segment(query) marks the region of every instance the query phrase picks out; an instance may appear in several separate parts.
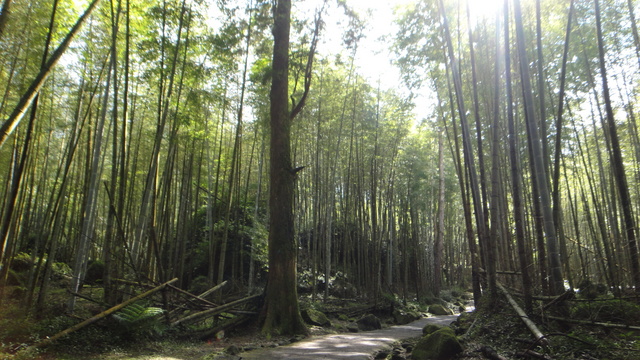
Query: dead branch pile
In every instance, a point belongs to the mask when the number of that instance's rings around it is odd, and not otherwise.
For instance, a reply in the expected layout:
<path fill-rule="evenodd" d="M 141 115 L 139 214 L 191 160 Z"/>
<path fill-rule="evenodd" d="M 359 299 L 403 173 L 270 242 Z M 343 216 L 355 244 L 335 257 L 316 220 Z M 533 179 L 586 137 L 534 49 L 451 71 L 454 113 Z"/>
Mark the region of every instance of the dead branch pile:
<path fill-rule="evenodd" d="M 151 288 L 117 305 L 107 309 L 94 316 L 24 349 L 28 352 L 40 347 L 44 347 L 61 338 L 109 316 L 137 301 L 147 298 L 162 291 L 162 299 L 163 317 L 170 327 L 182 327 L 183 331 L 188 331 L 187 324 L 195 324 L 209 320 L 213 317 L 220 317 L 214 321 L 207 321 L 206 324 L 193 333 L 200 337 L 214 335 L 222 330 L 227 331 L 232 328 L 248 322 L 250 319 L 255 319 L 261 306 L 262 295 L 253 295 L 242 298 L 224 301 L 219 304 L 207 299 L 206 297 L 220 290 L 226 285 L 226 281 L 213 287 L 201 294 L 197 295 L 172 285 L 179 279 L 175 278 L 160 285 L 146 284 L 123 280 L 116 280 L 130 287 L 144 289 Z M 72 294 L 95 303 L 102 303 L 81 294 Z"/>

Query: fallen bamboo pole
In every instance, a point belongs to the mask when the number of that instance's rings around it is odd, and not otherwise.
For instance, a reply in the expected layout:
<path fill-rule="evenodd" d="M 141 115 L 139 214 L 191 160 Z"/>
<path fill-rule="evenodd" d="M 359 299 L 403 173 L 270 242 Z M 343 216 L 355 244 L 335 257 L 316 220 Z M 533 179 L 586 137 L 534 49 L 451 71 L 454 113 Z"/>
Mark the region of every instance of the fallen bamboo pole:
<path fill-rule="evenodd" d="M 554 320 L 562 321 L 580 324 L 598 326 L 610 328 L 616 328 L 636 330 L 640 330 L 640 326 L 635 326 L 623 324 L 611 323 L 598 322 L 586 320 L 572 319 L 565 318 L 553 316 L 548 316 L 547 314 L 546 318 Z"/>
<path fill-rule="evenodd" d="M 259 294 L 240 299 L 220 306 L 215 308 L 206 310 L 199 312 L 193 314 L 178 320 L 172 323 L 171 326 L 176 326 L 182 323 L 192 321 L 206 316 L 210 316 L 218 314 L 226 311 L 236 306 L 253 300 L 262 296 L 262 294 Z"/>
<path fill-rule="evenodd" d="M 536 341 L 543 345 L 548 345 L 549 341 L 540 331 L 535 324 L 519 306 L 513 298 L 505 288 L 498 281 L 497 285 L 499 289 L 503 292 L 508 301 L 522 320 L 532 333 L 536 339 Z"/>
<path fill-rule="evenodd" d="M 199 295 L 197 296 L 203 298 L 216 291 L 220 289 L 226 285 L 227 283 L 227 281 L 226 280 L 221 283 L 215 286 Z"/>
<path fill-rule="evenodd" d="M 218 305 L 203 298 L 203 297 L 196 295 L 184 290 L 172 285 L 169 285 L 170 288 L 179 292 L 180 293 L 195 299 L 204 303 L 208 305 L 216 307 Z"/>
<path fill-rule="evenodd" d="M 175 278 L 158 286 L 148 291 L 126 301 L 100 313 L 84 321 L 62 331 L 31 346 L 24 350 L 27 351 L 37 348 L 46 346 L 58 339 L 64 336 L 76 331 L 101 319 L 129 305 L 134 302 L 149 296 L 156 292 L 161 290 L 170 284 L 177 281 L 179 279 Z"/>

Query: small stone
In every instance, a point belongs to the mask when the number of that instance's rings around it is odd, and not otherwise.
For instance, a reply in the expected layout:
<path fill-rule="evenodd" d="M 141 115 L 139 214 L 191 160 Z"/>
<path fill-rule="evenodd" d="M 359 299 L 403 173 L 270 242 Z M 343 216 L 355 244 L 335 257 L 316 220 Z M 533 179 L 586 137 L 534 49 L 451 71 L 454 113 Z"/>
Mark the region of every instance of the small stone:
<path fill-rule="evenodd" d="M 355 323 L 349 323 L 346 327 L 349 332 L 355 333 L 359 332 L 359 328 L 357 324 Z"/>
<path fill-rule="evenodd" d="M 234 345 L 231 345 L 225 349 L 225 353 L 231 355 L 236 355 L 238 354 L 243 350 L 238 347 L 239 346 Z"/>
<path fill-rule="evenodd" d="M 294 337 L 289 340 L 289 344 L 290 343 L 298 342 L 306 338 L 304 335 L 295 335 Z"/>

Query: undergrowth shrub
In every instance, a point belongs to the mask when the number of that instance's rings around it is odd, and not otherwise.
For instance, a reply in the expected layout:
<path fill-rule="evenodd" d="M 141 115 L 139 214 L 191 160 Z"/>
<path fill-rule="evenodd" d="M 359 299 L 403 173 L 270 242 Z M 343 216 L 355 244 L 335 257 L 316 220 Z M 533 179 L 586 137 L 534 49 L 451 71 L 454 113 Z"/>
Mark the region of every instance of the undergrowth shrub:
<path fill-rule="evenodd" d="M 162 335 L 166 329 L 166 325 L 162 321 L 161 316 L 164 312 L 164 310 L 160 308 L 151 306 L 144 302 L 136 302 L 124 308 L 112 316 L 122 326 L 125 331 L 130 333 L 135 336 L 149 337 Z"/>
<path fill-rule="evenodd" d="M 640 306 L 624 300 L 612 299 L 611 300 L 584 302 L 575 304 L 571 311 L 572 318 L 603 322 L 612 322 L 630 325 L 637 325 L 640 321 Z"/>

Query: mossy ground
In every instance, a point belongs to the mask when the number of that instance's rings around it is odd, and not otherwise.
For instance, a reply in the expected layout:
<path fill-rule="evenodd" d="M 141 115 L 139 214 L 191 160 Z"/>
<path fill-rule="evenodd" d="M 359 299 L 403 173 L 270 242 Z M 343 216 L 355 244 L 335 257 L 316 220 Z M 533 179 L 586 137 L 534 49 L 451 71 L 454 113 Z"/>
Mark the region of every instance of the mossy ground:
<path fill-rule="evenodd" d="M 640 331 L 634 331 L 623 329 L 613 329 L 595 326 L 574 324 L 552 320 L 538 316 L 531 316 L 531 318 L 548 338 L 550 345 L 545 347 L 532 342 L 533 338 L 530 332 L 516 314 L 510 305 L 500 297 L 494 305 L 480 304 L 476 312 L 461 317 L 455 325 L 457 334 L 463 335 L 463 342 L 465 346 L 465 352 L 462 356 L 466 359 L 484 359 L 480 352 L 480 348 L 488 346 L 492 348 L 499 354 L 507 358 L 517 358 L 517 354 L 527 350 L 531 350 L 554 359 L 597 359 L 601 360 L 640 359 Z M 601 300 L 590 305 L 597 307 L 602 310 L 608 308 Z M 586 306 L 582 302 L 577 305 L 569 305 L 575 310 Z M 628 313 L 629 318 L 639 315 Z M 606 315 L 598 313 L 600 317 Z"/>

